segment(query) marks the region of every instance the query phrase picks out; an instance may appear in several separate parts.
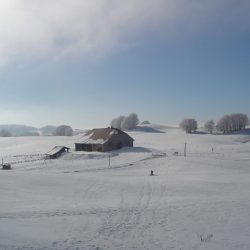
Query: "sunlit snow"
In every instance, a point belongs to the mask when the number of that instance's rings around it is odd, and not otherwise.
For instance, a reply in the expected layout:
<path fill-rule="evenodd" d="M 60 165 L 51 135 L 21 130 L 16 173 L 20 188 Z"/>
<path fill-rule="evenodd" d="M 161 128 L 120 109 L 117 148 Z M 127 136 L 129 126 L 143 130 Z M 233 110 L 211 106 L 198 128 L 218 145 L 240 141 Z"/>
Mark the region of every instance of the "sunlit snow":
<path fill-rule="evenodd" d="M 250 135 L 246 134 L 220 135 L 212 135 L 200 133 L 188 135 L 178 129 L 163 128 L 161 133 L 143 132 L 142 130 L 128 133 L 135 139 L 135 147 L 105 153 L 91 152 L 74 152 L 74 143 L 81 139 L 81 135 L 70 137 L 22 137 L 0 138 L 0 153 L 4 162 L 11 162 L 13 170 L 0 170 L 0 249 L 166 249 L 187 250 L 194 249 L 233 250 L 237 249 L 250 250 Z M 44 160 L 44 155 L 56 145 L 70 146 L 70 152 L 55 160 Z M 185 143 L 187 143 L 187 157 L 183 156 Z M 148 175 L 153 169 L 155 176 Z"/>

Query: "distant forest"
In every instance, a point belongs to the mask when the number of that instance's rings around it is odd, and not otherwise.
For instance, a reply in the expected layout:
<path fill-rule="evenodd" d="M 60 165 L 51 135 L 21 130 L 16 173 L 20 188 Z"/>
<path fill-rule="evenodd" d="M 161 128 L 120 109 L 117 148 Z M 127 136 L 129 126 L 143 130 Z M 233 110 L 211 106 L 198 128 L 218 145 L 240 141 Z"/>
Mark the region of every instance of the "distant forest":
<path fill-rule="evenodd" d="M 10 125 L 0 125 L 0 137 L 4 137 L 31 136 L 41 136 L 39 135 L 46 136 L 71 136 L 76 133 L 79 133 L 80 130 L 75 130 L 75 131 L 70 127 L 72 126 L 64 125 L 56 126 L 48 125 L 41 128 L 31 127 L 33 126 L 22 125 L 12 124 Z"/>

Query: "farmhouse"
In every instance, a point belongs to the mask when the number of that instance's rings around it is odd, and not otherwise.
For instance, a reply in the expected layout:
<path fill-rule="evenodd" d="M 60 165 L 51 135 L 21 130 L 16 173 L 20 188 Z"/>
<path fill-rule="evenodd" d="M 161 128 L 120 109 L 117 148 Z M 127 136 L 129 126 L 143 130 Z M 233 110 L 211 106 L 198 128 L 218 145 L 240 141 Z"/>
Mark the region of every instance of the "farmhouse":
<path fill-rule="evenodd" d="M 122 148 L 123 147 L 133 147 L 133 143 L 134 139 L 132 138 L 126 133 L 120 130 L 115 128 L 110 127 L 108 128 L 104 128 L 94 129 L 87 132 L 79 143 L 75 143 L 75 150 L 78 151 L 90 151 L 88 152 L 95 151 L 104 152 Z"/>
<path fill-rule="evenodd" d="M 68 152 L 69 150 L 69 148 L 64 146 L 55 146 L 52 150 L 47 153 L 46 154 L 46 158 L 49 159 L 55 159 L 61 156 L 63 154 L 61 153 Z"/>

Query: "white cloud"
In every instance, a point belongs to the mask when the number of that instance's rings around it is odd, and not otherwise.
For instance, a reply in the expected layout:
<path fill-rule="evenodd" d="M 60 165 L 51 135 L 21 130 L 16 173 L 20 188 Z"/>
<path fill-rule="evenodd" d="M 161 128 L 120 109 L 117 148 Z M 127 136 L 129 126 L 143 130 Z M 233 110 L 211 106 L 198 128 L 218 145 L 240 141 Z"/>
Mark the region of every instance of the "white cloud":
<path fill-rule="evenodd" d="M 58 54 L 69 54 L 98 55 L 112 49 L 120 43 L 123 38 L 132 33 L 143 25 L 147 18 L 151 19 L 149 15 L 155 16 L 157 9 L 164 2 L 157 0 L 155 5 L 149 6 L 151 1 L 124 1 L 96 0 L 87 1 L 81 0 L 45 0 L 41 1 L 33 0 L 7 0 L 0 2 L 0 53 L 1 57 L 20 56 L 26 56 L 28 57 Z"/>
<path fill-rule="evenodd" d="M 208 23 L 212 23 L 220 18 L 232 16 L 241 18 L 242 22 L 250 21 L 247 15 L 250 6 L 249 1 L 241 0 L 236 3 L 236 8 L 231 4 L 236 2 L 231 0 L 212 1 L 188 0 L 128 0 L 124 1 L 112 0 L 0 0 L 0 63 L 19 58 L 26 59 L 35 58 L 49 57 L 53 58 L 65 56 L 79 56 L 89 58 L 93 58 L 98 57 L 129 44 L 141 33 L 155 30 L 158 33 L 162 30 L 166 33 L 175 33 L 182 24 L 187 25 L 184 27 L 195 31 L 204 29 Z M 226 8 L 225 16 L 220 16 L 223 12 Z M 230 6 L 235 8 L 230 10 Z M 216 13 L 214 18 L 213 13 Z"/>

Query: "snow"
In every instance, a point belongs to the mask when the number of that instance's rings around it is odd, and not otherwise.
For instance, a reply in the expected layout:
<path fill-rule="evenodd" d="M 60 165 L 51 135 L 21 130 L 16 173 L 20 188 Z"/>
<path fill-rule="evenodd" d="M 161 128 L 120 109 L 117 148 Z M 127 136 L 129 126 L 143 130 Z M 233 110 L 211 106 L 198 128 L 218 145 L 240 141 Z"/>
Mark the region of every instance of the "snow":
<path fill-rule="evenodd" d="M 136 131 L 128 133 L 135 139 L 135 147 L 113 151 L 109 153 L 88 152 L 74 152 L 74 143 L 82 136 L 66 137 L 36 137 L 0 138 L 0 152 L 5 162 L 12 162 L 13 170 L 0 170 L 0 249 L 151 249 L 179 249 L 250 250 L 250 134 L 217 135 L 201 134 L 188 135 L 178 129 L 164 128 L 161 133 L 155 133 Z M 72 149 L 57 160 L 44 160 L 44 154 L 56 145 L 64 145 Z M 183 157 L 184 143 L 187 143 L 187 157 Z M 149 176 L 151 168 L 156 176 Z M 178 151 L 178 156 L 172 155 Z"/>

